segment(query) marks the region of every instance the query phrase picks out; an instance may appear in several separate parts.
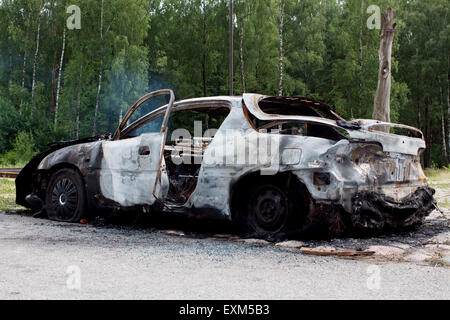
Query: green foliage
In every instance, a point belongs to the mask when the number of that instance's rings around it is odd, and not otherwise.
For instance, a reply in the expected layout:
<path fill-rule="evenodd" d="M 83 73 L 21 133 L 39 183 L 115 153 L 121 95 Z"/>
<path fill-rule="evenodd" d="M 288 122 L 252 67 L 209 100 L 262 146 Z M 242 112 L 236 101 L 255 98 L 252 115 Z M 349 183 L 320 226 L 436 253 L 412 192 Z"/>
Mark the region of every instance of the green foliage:
<path fill-rule="evenodd" d="M 103 0 L 103 50 L 100 50 L 100 0 L 59 0 L 50 2 L 41 0 L 0 0 L 0 126 L 0 155 L 9 159 L 19 156 L 17 139 L 34 141 L 26 155 L 45 150 L 49 141 L 70 140 L 91 135 L 99 80 L 101 51 L 103 56 L 102 88 L 100 94 L 97 132 L 113 132 L 122 116 L 141 95 L 152 90 L 169 87 L 175 90 L 177 99 L 228 94 L 228 0 Z M 429 148 L 424 154 L 425 164 L 440 166 L 447 164 L 442 152 L 442 117 L 447 121 L 449 116 L 447 106 L 449 69 L 448 48 L 450 28 L 448 21 L 449 8 L 447 0 L 344 0 L 286 0 L 284 32 L 284 59 L 283 94 L 288 95 L 305 95 L 327 102 L 345 118 L 371 118 L 378 78 L 380 30 L 369 30 L 366 26 L 368 5 L 377 4 L 383 9 L 390 7 L 395 8 L 398 27 L 393 50 L 391 121 L 416 126 L 424 131 Z M 274 95 L 278 93 L 279 69 L 279 50 L 280 0 L 235 0 L 234 76 L 236 94 L 242 93 L 240 50 L 242 48 L 246 91 Z M 55 126 L 57 86 L 64 28 L 68 15 L 65 8 L 70 4 L 79 5 L 82 16 L 81 30 L 67 30 L 58 107 L 58 120 Z M 35 60 L 39 24 L 39 51 Z M 142 113 L 156 106 L 152 104 L 142 109 Z M 240 30 L 244 39 L 240 48 Z M 444 124 L 444 132 L 448 136 L 448 126 Z"/>
<path fill-rule="evenodd" d="M 15 138 L 12 145 L 12 149 L 3 156 L 0 160 L 0 166 L 6 167 L 13 166 L 19 166 L 25 164 L 36 154 L 35 146 L 35 141 L 31 133 L 21 131 Z"/>

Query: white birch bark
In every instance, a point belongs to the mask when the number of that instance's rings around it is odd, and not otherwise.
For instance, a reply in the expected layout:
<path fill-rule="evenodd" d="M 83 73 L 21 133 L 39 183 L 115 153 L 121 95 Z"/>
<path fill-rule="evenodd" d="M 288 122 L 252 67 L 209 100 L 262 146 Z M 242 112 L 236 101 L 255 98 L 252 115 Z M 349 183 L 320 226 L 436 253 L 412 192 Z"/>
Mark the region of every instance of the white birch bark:
<path fill-rule="evenodd" d="M 442 120 L 442 142 L 443 154 L 444 160 L 446 163 L 448 158 L 447 149 L 446 135 L 445 126 L 445 121 L 444 112 L 441 112 Z"/>
<path fill-rule="evenodd" d="M 442 150 L 443 160 L 444 164 L 447 164 L 447 159 L 448 161 L 447 154 L 447 146 L 446 137 L 445 120 L 444 95 L 443 97 L 444 93 L 440 75 L 438 75 L 438 80 L 440 92 L 440 96 L 441 114 L 441 125 L 442 133 L 441 131 L 442 137 Z"/>
<path fill-rule="evenodd" d="M 26 65 L 27 63 L 27 56 L 26 51 L 24 52 L 23 65 L 22 76 L 21 87 L 24 88 L 25 84 Z"/>
<path fill-rule="evenodd" d="M 55 107 L 54 123 L 56 128 L 58 121 L 58 115 L 59 99 L 61 84 L 62 73 L 64 57 L 65 50 L 66 36 L 66 26 L 64 26 L 63 35 L 63 39 L 61 55 L 60 60 L 58 75 L 57 89 Z"/>
<path fill-rule="evenodd" d="M 103 68 L 103 5 L 104 1 L 102 0 L 101 1 L 100 23 L 100 65 L 98 79 L 98 85 L 95 110 L 94 116 L 93 131 L 93 136 L 97 135 L 96 134 L 96 131 L 97 121 L 99 109 L 100 97 L 102 84 Z"/>
<path fill-rule="evenodd" d="M 284 56 L 283 47 L 284 26 L 285 6 L 285 0 L 280 0 L 280 21 L 279 34 L 280 38 L 279 59 L 279 96 L 282 96 L 283 92 L 283 60 Z"/>
<path fill-rule="evenodd" d="M 25 45 L 24 51 L 23 66 L 22 73 L 21 88 L 23 89 L 25 86 L 26 64 L 27 66 L 27 46 Z M 30 26 L 31 16 L 31 11 L 28 15 L 28 22 L 27 26 L 26 37 L 28 38 Z M 21 99 L 20 102 L 20 107 L 21 107 L 23 103 L 23 99 Z M 11 65 L 11 71 L 12 69 L 12 61 L 10 61 Z"/>
<path fill-rule="evenodd" d="M 360 23 L 360 33 L 359 37 L 360 55 L 360 79 L 359 83 L 360 91 L 359 98 L 360 109 L 361 111 L 363 107 L 362 102 L 363 82 L 362 84 L 363 70 L 363 45 L 362 41 L 363 35 L 363 28 L 364 8 L 364 0 L 362 0 L 361 4 Z"/>
<path fill-rule="evenodd" d="M 77 102 L 76 107 L 76 137 L 77 141 L 79 138 L 79 131 L 80 113 L 81 97 L 81 93 L 82 85 L 81 87 L 82 73 L 82 66 L 80 63 L 80 70 L 78 86 Z"/>
<path fill-rule="evenodd" d="M 244 50 L 243 46 L 244 44 L 244 13 L 243 15 L 245 3 L 241 0 L 239 3 L 238 21 L 239 43 L 239 54 L 240 64 L 241 78 L 241 82 L 242 94 L 246 92 L 245 75 L 245 71 Z"/>
<path fill-rule="evenodd" d="M 447 76 L 447 143 L 448 147 L 447 150 L 449 151 L 448 154 L 448 161 L 450 164 L 450 88 L 449 86 L 450 80 L 448 71 L 450 67 L 450 56 L 448 56 Z"/>
<path fill-rule="evenodd" d="M 38 22 L 36 40 L 36 47 L 34 57 L 33 71 L 32 80 L 32 86 L 31 95 L 33 107 L 32 106 L 32 111 L 33 113 L 34 105 L 34 101 L 36 82 L 36 73 L 38 65 L 39 48 L 40 42 L 40 37 L 41 17 L 41 10 L 40 9 L 38 17 Z"/>
<path fill-rule="evenodd" d="M 397 25 L 393 21 L 395 13 L 394 10 L 389 8 L 382 14 L 382 27 L 381 40 L 379 52 L 379 76 L 377 89 L 374 102 L 373 119 L 388 122 L 390 122 L 390 107 L 391 85 L 391 64 L 393 40 L 395 35 Z M 389 132 L 389 128 L 383 127 L 378 128 L 380 131 Z"/>
<path fill-rule="evenodd" d="M 239 29 L 239 51 L 240 63 L 241 77 L 241 81 L 242 93 L 245 93 L 246 91 L 245 78 L 245 68 L 244 61 L 243 44 L 244 40 L 243 27 L 243 19 L 241 18 Z"/>

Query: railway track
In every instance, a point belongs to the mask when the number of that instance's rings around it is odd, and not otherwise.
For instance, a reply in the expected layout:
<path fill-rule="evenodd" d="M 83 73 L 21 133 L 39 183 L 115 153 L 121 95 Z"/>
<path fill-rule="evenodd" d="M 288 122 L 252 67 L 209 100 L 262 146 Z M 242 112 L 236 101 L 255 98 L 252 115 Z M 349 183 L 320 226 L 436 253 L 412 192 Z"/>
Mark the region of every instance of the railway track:
<path fill-rule="evenodd" d="M 0 178 L 16 178 L 19 174 L 22 169 L 23 168 L 0 168 Z"/>

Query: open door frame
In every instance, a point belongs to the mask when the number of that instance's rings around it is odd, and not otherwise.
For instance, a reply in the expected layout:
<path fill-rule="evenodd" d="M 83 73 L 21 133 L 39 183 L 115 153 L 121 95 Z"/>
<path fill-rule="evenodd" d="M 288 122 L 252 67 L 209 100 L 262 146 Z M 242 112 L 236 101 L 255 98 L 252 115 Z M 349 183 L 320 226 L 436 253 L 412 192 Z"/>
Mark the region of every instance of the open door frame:
<path fill-rule="evenodd" d="M 112 139 L 114 141 L 119 140 L 120 138 L 121 132 L 125 127 L 128 121 L 134 113 L 142 104 L 151 99 L 158 96 L 165 95 L 169 95 L 170 99 L 166 110 L 161 128 L 162 140 L 160 154 L 160 159 L 159 161 L 155 184 L 153 190 L 153 195 L 157 201 L 164 205 L 163 201 L 158 198 L 157 191 L 158 186 L 161 182 L 161 178 L 162 166 L 164 158 L 164 150 L 166 142 L 167 137 L 168 125 L 169 118 L 175 101 L 175 96 L 173 91 L 169 89 L 164 89 L 149 93 L 144 96 L 137 101 L 129 110 L 123 119 L 121 123 L 117 129 Z"/>
<path fill-rule="evenodd" d="M 153 191 L 153 195 L 158 202 L 165 206 L 163 201 L 157 196 L 157 189 L 159 184 L 161 183 L 162 165 L 164 158 L 164 151 L 167 138 L 168 127 L 168 123 L 173 106 L 173 105 L 175 98 L 174 94 L 172 90 L 169 90 L 171 96 L 170 101 L 165 113 L 161 129 L 161 133 L 163 134 L 163 138 L 161 146 L 160 159 L 158 170 L 156 177 L 156 179 Z"/>
<path fill-rule="evenodd" d="M 165 129 L 167 132 L 168 117 L 170 113 L 173 106 L 175 100 L 175 96 L 173 91 L 169 89 L 165 89 L 156 91 L 147 94 L 141 98 L 132 106 L 124 117 L 121 123 L 118 127 L 112 139 L 114 141 L 119 140 L 122 131 L 125 127 L 128 121 L 134 113 L 142 104 L 151 99 L 158 96 L 165 95 L 169 95 L 170 97 L 168 106 L 161 129 L 161 133 L 164 133 Z"/>

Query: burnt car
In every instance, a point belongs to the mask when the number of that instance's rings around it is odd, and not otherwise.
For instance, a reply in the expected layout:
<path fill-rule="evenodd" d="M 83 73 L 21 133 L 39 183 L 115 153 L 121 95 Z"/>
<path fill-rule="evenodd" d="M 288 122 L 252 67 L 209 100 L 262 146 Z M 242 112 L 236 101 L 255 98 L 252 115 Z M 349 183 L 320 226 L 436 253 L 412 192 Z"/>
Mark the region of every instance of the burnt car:
<path fill-rule="evenodd" d="M 131 209 L 146 212 L 172 212 L 201 218 L 222 219 L 235 222 L 246 232 L 257 236 L 304 235 L 338 236 L 351 232 L 367 234 L 373 231 L 396 230 L 418 226 L 435 207 L 434 190 L 429 187 L 420 162 L 420 154 L 426 148 L 422 132 L 412 127 L 372 120 L 345 121 L 325 103 L 304 97 L 273 97 L 256 94 L 245 94 L 241 97 L 212 97 L 192 99 L 176 102 L 172 90 L 160 90 L 146 95 L 133 105 L 114 134 L 74 141 L 51 144 L 49 150 L 37 156 L 24 168 L 16 179 L 17 203 L 58 221 L 77 222 L 89 213 L 98 212 L 102 209 Z M 163 105 L 132 121 L 133 116 L 147 102 L 159 96 L 164 97 Z M 390 133 L 374 130 L 385 126 Z"/>

